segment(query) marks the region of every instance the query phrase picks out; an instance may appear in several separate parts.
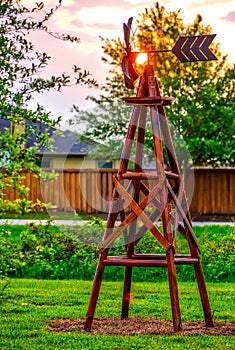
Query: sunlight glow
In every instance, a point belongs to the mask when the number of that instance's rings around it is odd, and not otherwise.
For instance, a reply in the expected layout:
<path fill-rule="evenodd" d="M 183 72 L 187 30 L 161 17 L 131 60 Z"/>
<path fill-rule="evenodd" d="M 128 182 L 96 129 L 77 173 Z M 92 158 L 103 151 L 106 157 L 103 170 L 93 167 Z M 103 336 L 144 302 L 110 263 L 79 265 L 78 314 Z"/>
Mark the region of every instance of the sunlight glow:
<path fill-rule="evenodd" d="M 148 54 L 144 52 L 143 53 L 139 53 L 137 56 L 136 60 L 135 61 L 136 64 L 143 64 L 148 61 Z"/>

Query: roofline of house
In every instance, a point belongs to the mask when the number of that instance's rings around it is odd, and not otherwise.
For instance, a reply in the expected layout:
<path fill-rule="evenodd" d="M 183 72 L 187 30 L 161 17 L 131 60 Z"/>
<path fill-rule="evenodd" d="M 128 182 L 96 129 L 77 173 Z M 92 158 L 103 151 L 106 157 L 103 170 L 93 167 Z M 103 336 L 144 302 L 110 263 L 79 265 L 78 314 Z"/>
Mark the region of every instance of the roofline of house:
<path fill-rule="evenodd" d="M 51 152 L 38 152 L 35 154 L 43 156 L 45 155 L 46 156 L 87 156 L 87 153 L 78 153 L 62 152 L 57 152 L 59 153 Z"/>

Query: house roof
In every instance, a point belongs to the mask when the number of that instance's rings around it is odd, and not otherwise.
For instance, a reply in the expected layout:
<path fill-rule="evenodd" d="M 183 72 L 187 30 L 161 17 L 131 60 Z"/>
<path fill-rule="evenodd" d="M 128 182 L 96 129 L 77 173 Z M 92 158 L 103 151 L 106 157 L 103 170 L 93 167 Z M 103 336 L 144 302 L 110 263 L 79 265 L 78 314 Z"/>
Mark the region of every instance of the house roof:
<path fill-rule="evenodd" d="M 10 128 L 10 121 L 8 119 L 4 119 L 0 118 L 0 132 L 4 132 L 5 128 Z"/>
<path fill-rule="evenodd" d="M 43 133 L 48 132 L 49 136 L 52 140 L 52 150 L 47 150 L 43 147 L 39 148 L 38 154 L 51 155 L 71 155 L 84 156 L 89 153 L 89 148 L 88 144 L 79 141 L 79 137 L 74 133 L 68 130 L 62 131 L 58 129 L 51 127 L 48 131 L 48 127 L 42 123 L 34 123 L 27 120 L 27 124 L 34 129 L 37 129 Z M 29 136 L 26 143 L 26 148 L 34 147 L 36 142 L 36 135 L 32 133 Z M 10 127 L 10 120 L 0 118 L 0 132 L 4 132 L 4 129 Z"/>

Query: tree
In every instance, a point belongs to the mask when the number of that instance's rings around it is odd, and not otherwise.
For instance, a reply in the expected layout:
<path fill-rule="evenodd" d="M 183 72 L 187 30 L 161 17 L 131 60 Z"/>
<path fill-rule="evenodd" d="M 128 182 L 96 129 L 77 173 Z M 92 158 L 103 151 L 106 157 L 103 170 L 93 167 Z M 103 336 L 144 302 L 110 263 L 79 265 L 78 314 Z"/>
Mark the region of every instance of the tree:
<path fill-rule="evenodd" d="M 0 41 L 1 45 L 0 58 L 0 118 L 10 121 L 10 127 L 6 128 L 0 134 L 0 204 L 1 212 L 12 210 L 17 211 L 27 211 L 42 203 L 34 204 L 27 200 L 27 193 L 29 189 L 21 183 L 24 171 L 34 172 L 37 176 L 42 175 L 41 169 L 35 165 L 36 153 L 40 147 L 49 147 L 49 139 L 47 131 L 52 127 L 58 124 L 59 119 L 53 120 L 50 114 L 39 103 L 35 110 L 29 108 L 29 103 L 32 99 L 35 92 L 40 93 L 53 89 L 59 90 L 72 84 L 83 84 L 92 85 L 96 84 L 87 70 L 83 71 L 75 65 L 69 75 L 64 74 L 46 79 L 41 77 L 41 71 L 49 64 L 50 58 L 45 52 L 37 52 L 29 38 L 30 31 L 43 31 L 55 37 L 56 39 L 79 43 L 79 38 L 68 35 L 59 35 L 52 32 L 46 24 L 62 4 L 62 0 L 55 6 L 48 11 L 44 11 L 44 2 L 37 2 L 30 8 L 23 6 L 21 1 L 7 0 L 0 0 Z M 5 200 L 5 191 L 9 188 L 13 188 L 19 191 L 19 199 L 13 202 Z M 35 147 L 27 148 L 25 145 L 30 134 L 36 135 Z M 46 131 L 42 133 L 37 125 L 42 123 L 48 127 Z M 34 15 L 40 16 L 40 20 L 35 19 Z"/>
<path fill-rule="evenodd" d="M 155 73 L 160 82 L 160 89 L 164 95 L 174 96 L 175 100 L 172 106 L 167 111 L 167 118 L 173 126 L 173 135 L 176 129 L 183 138 L 192 157 L 194 165 L 202 165 L 221 166 L 226 165 L 235 166 L 235 122 L 234 118 L 235 104 L 235 66 L 231 67 L 227 62 L 227 56 L 222 55 L 218 44 L 212 44 L 211 47 L 218 59 L 218 61 L 187 63 L 182 63 L 171 53 L 159 54 L 154 56 L 153 61 Z M 91 113 L 74 108 L 76 112 L 75 123 L 86 123 L 87 129 L 83 135 L 83 139 L 102 141 L 102 148 L 97 149 L 101 152 L 105 145 L 105 155 L 111 149 L 108 157 L 120 156 L 120 142 L 114 147 L 116 140 L 121 140 L 125 134 L 131 111 L 121 101 L 121 96 L 127 96 L 131 93 L 125 89 L 123 75 L 121 69 L 121 62 L 123 54 L 122 39 L 110 40 L 102 38 L 104 54 L 103 61 L 111 66 L 105 85 L 102 88 L 102 93 L 98 98 L 88 97 L 97 104 L 97 108 Z M 178 37 L 184 35 L 194 35 L 211 34 L 212 30 L 210 26 L 205 26 L 201 16 L 197 15 L 193 22 L 187 26 L 184 22 L 181 10 L 169 12 L 157 2 L 154 6 L 140 14 L 137 21 L 138 29 L 134 38 L 136 50 L 167 49 L 172 48 Z M 148 148 L 152 147 L 152 139 L 147 136 Z M 179 151 L 182 146 L 179 137 L 176 141 Z M 136 65 L 136 69 L 141 73 L 141 66 Z"/>

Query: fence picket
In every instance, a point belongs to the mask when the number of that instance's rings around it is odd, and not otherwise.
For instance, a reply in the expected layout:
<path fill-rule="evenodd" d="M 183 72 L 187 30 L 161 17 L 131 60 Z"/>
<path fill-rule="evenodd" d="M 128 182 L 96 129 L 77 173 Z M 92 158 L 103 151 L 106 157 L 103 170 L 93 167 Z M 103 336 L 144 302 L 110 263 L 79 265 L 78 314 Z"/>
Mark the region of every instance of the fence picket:
<path fill-rule="evenodd" d="M 114 169 L 66 169 L 57 171 L 58 177 L 54 180 L 45 182 L 35 177 L 30 173 L 26 173 L 22 183 L 31 188 L 28 194 L 27 198 L 35 202 L 37 199 L 52 203 L 59 211 L 72 211 L 93 213 L 101 211 L 108 212 L 108 204 L 112 197 L 113 183 L 113 177 L 118 171 Z M 194 193 L 190 207 L 192 213 L 211 214 L 226 214 L 230 215 L 235 214 L 235 168 L 222 168 L 218 169 L 204 168 L 195 168 L 194 172 L 195 182 Z M 19 193 L 13 189 L 5 189 L 5 198 L 12 201 L 19 197 Z"/>

